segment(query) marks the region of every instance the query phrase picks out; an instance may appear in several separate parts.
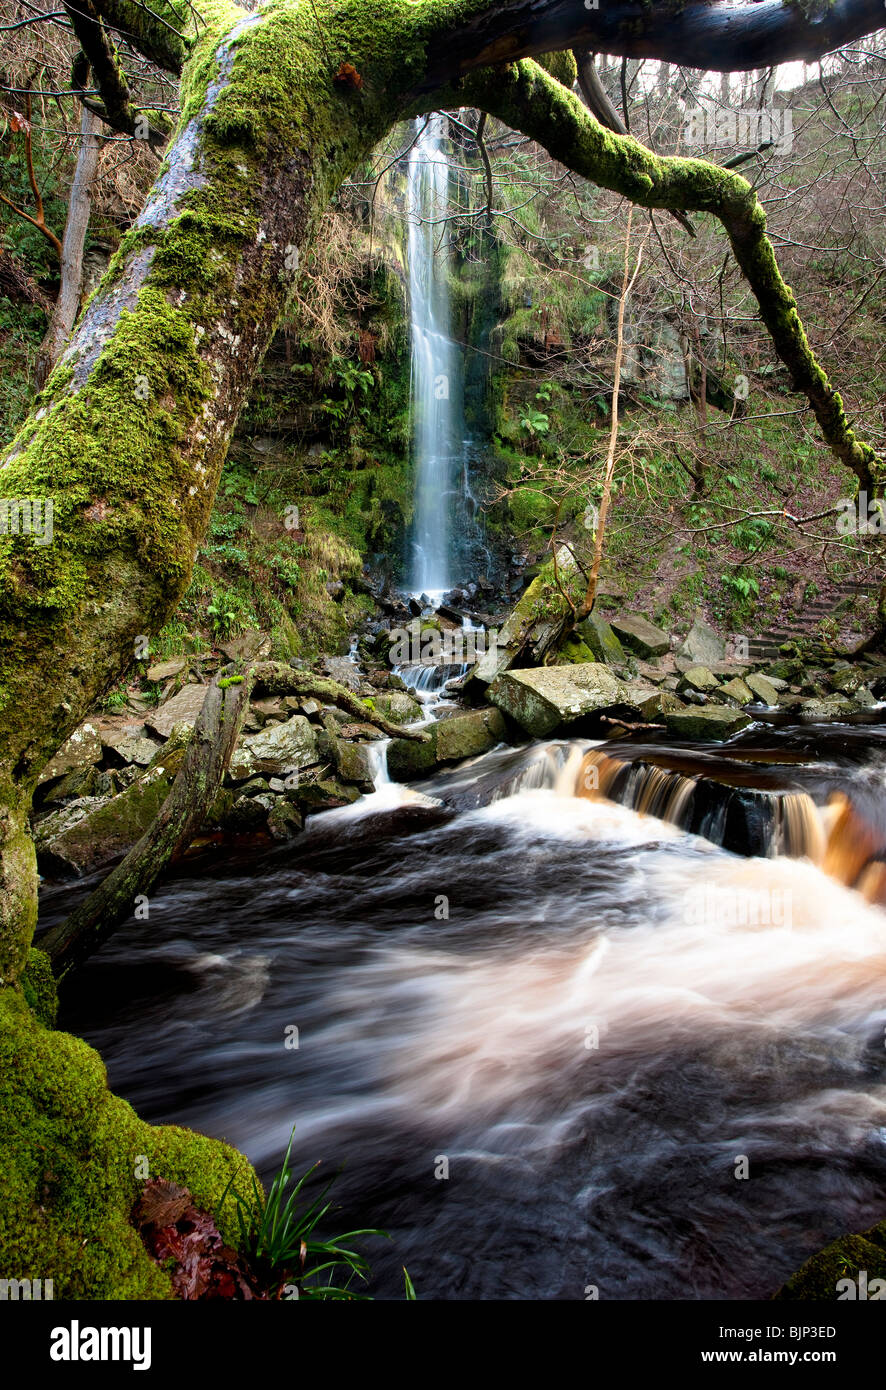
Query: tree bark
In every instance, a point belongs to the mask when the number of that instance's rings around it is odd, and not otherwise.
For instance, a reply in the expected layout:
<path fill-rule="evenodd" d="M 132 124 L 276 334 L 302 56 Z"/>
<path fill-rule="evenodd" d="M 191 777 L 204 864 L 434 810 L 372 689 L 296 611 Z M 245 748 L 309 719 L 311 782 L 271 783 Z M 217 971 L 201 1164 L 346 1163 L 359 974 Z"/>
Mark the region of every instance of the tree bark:
<path fill-rule="evenodd" d="M 91 188 L 96 176 L 100 151 L 99 129 L 100 123 L 97 117 L 84 106 L 81 113 L 80 143 L 74 176 L 68 200 L 68 210 L 61 250 L 61 282 L 58 296 L 52 310 L 48 327 L 38 353 L 36 368 L 37 387 L 42 387 L 71 334 L 79 310 L 84 248 L 91 207 Z"/>

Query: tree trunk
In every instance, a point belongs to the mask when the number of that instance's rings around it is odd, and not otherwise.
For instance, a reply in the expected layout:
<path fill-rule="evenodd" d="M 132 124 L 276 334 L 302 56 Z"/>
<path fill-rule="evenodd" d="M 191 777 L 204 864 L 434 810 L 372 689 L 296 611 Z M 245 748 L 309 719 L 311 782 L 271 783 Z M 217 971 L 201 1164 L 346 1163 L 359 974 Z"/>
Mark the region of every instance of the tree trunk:
<path fill-rule="evenodd" d="M 62 243 L 60 288 L 37 359 L 36 370 L 37 386 L 42 388 L 72 332 L 79 308 L 84 248 L 90 213 L 92 185 L 96 177 L 100 150 L 99 119 L 83 105 L 81 114 L 80 143 L 74 176 L 68 200 L 68 211 Z"/>

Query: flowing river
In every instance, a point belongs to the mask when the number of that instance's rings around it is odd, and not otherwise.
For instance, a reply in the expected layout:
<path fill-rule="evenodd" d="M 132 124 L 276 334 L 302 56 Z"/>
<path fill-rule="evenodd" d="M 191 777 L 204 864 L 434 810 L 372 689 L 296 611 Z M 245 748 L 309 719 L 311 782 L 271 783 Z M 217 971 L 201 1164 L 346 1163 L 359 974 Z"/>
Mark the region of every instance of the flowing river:
<path fill-rule="evenodd" d="M 403 1298 L 403 1264 L 422 1298 L 584 1299 L 591 1285 L 608 1299 L 764 1298 L 822 1244 L 883 1217 L 886 1170 L 886 912 L 877 904 L 886 775 L 886 726 L 754 727 L 722 750 L 559 742 L 496 751 L 412 789 L 385 783 L 355 806 L 314 818 L 298 841 L 246 856 L 212 849 L 186 863 L 151 897 L 150 920 L 125 926 L 68 986 L 61 1023 L 101 1049 L 112 1086 L 151 1121 L 187 1124 L 240 1146 L 267 1177 L 279 1164 L 293 1124 L 298 1169 L 319 1158 L 343 1209 L 335 1227 L 383 1226 L 393 1239 L 367 1241 L 374 1296 Z M 43 921 L 72 908 L 70 886 L 46 892 Z"/>

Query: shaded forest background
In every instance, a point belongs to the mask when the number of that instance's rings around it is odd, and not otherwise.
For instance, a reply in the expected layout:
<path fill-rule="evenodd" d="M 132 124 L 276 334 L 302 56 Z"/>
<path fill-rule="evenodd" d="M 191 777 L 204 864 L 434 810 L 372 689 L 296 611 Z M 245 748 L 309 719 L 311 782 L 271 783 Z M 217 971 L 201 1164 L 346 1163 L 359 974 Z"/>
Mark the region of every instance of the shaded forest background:
<path fill-rule="evenodd" d="M 839 500 L 854 495 L 855 481 L 833 458 L 777 358 L 719 227 L 711 217 L 693 216 L 694 238 L 671 216 L 643 213 L 634 218 L 631 254 L 643 260 L 628 307 L 619 438 L 600 604 L 639 610 L 674 632 L 688 629 L 698 608 L 725 630 L 836 645 L 855 641 L 871 626 L 882 575 L 882 538 L 841 534 Z M 403 577 L 414 493 L 410 449 L 405 163 L 416 129 L 403 124 L 334 200 L 240 423 L 189 591 L 153 651 L 171 656 L 254 629 L 270 632 L 275 657 L 347 650 L 349 631 L 373 613 L 379 588 Z M 478 508 L 472 601 L 494 621 L 560 540 L 589 554 L 610 426 L 617 316 L 628 206 L 560 167 L 534 143 L 467 109 L 451 112 L 451 215 L 439 228 L 442 273 L 450 275 L 456 337 L 464 344 L 468 482 Z M 662 64 L 597 60 L 600 78 L 626 127 L 654 150 L 739 162 L 763 201 L 780 264 L 796 296 L 812 343 L 864 438 L 880 451 L 886 442 L 885 45 L 875 38 L 812 67 L 715 77 Z M 41 346 L 60 283 L 59 245 L 69 213 L 82 119 L 63 78 L 76 46 L 63 26 L 48 23 L 9 30 L 0 78 L 3 168 L 0 186 L 0 444 L 16 433 L 38 388 Z M 146 139 L 100 135 L 78 294 L 84 302 L 143 202 L 162 154 Z M 790 111 L 792 143 L 740 144 L 730 111 Z M 176 111 L 175 88 L 143 63 L 141 99 L 166 122 Z M 707 110 L 704 144 L 687 144 L 691 114 Z M 6 4 L 2 22 L 13 26 L 28 14 L 20 4 Z M 126 700 L 128 677 L 108 699 Z"/>

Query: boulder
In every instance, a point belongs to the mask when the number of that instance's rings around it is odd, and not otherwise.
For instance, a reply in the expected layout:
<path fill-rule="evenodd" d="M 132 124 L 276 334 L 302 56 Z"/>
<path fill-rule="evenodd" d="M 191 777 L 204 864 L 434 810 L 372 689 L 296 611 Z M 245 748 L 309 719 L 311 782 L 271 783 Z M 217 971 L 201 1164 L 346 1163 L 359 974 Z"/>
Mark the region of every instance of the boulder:
<path fill-rule="evenodd" d="M 305 816 L 348 805 L 360 799 L 361 794 L 357 788 L 332 779 L 320 779 L 315 781 L 301 783 L 287 792 L 287 799 L 295 804 Z"/>
<path fill-rule="evenodd" d="M 393 723 L 404 726 L 422 718 L 422 706 L 404 689 L 393 688 L 372 697 L 375 710 Z"/>
<path fill-rule="evenodd" d="M 857 709 L 852 700 L 841 696 L 832 695 L 824 698 L 814 698 L 802 700 L 800 704 L 800 709 L 804 717 L 818 719 L 818 718 L 829 719 L 842 718 L 852 713 Z"/>
<path fill-rule="evenodd" d="M 343 781 L 357 784 L 362 790 L 372 790 L 374 785 L 373 767 L 369 748 L 363 743 L 349 742 L 344 739 L 335 739 L 334 756 L 338 775 Z"/>
<path fill-rule="evenodd" d="M 670 639 L 668 634 L 657 628 L 646 619 L 638 614 L 624 614 L 612 619 L 611 625 L 616 635 L 624 646 L 642 658 L 647 659 L 666 654 L 670 649 Z"/>
<path fill-rule="evenodd" d="M 51 760 L 44 768 L 38 779 L 38 785 L 63 776 L 73 771 L 93 766 L 100 762 L 102 757 L 102 747 L 99 734 L 94 724 L 87 722 L 74 731 Z"/>
<path fill-rule="evenodd" d="M 201 684 L 190 684 L 185 686 L 175 695 L 158 708 L 145 716 L 145 724 L 163 739 L 169 738 L 175 725 L 181 723 L 194 727 L 203 705 L 208 687 Z"/>
<path fill-rule="evenodd" d="M 859 670 L 849 665 L 834 667 L 827 678 L 832 689 L 846 695 L 853 695 L 863 683 L 863 677 Z"/>
<path fill-rule="evenodd" d="M 427 775 L 439 764 L 457 762 L 489 751 L 506 738 L 505 721 L 497 708 L 482 708 L 454 714 L 440 719 L 428 727 L 429 739 L 425 742 L 395 738 L 389 745 L 387 763 L 390 780 L 401 782 L 415 780 Z"/>
<path fill-rule="evenodd" d="M 694 740 L 722 742 L 748 726 L 753 721 L 743 712 L 719 705 L 708 705 L 703 707 L 683 710 L 667 714 L 665 720 L 668 730 L 679 737 Z"/>
<path fill-rule="evenodd" d="M 303 818 L 295 806 L 285 800 L 278 799 L 268 815 L 267 824 L 269 833 L 275 841 L 285 842 L 295 837 L 303 828 Z"/>
<path fill-rule="evenodd" d="M 613 665 L 622 665 L 625 660 L 625 652 L 611 625 L 601 613 L 595 611 L 576 626 L 576 631 L 590 649 L 595 659 Z"/>
<path fill-rule="evenodd" d="M 229 780 L 236 782 L 244 781 L 258 773 L 279 776 L 314 764 L 318 758 L 316 732 L 304 715 L 293 715 L 286 723 L 267 725 L 261 732 L 244 738 L 233 752 L 228 771 Z"/>
<path fill-rule="evenodd" d="M 458 761 L 487 752 L 506 738 L 506 727 L 503 717 L 497 708 L 477 709 L 440 719 L 433 727 L 436 733 L 435 741 L 437 761 L 442 762 Z"/>
<path fill-rule="evenodd" d="M 692 626 L 678 649 L 678 655 L 691 661 L 693 665 L 710 667 L 725 660 L 726 650 L 725 643 L 713 628 L 697 615 Z"/>
<path fill-rule="evenodd" d="M 704 694 L 708 694 L 718 690 L 720 683 L 710 670 L 703 666 L 694 666 L 685 671 L 679 682 L 678 689 L 682 691 L 694 691 Z"/>
<path fill-rule="evenodd" d="M 745 681 L 739 677 L 734 677 L 720 687 L 717 693 L 717 698 L 726 701 L 732 701 L 741 706 L 751 703 L 754 698 L 754 694 Z"/>
<path fill-rule="evenodd" d="M 159 745 L 144 736 L 132 735 L 132 736 L 118 740 L 114 748 L 115 754 L 125 763 L 146 767 L 150 764 L 159 750 Z"/>
<path fill-rule="evenodd" d="M 776 706 L 778 702 L 778 691 L 766 677 L 756 673 L 750 673 L 745 678 L 745 682 L 754 694 L 756 700 L 768 706 Z"/>
<path fill-rule="evenodd" d="M 500 675 L 489 688 L 489 699 L 533 737 L 545 737 L 561 725 L 567 725 L 598 710 L 615 705 L 622 699 L 623 686 L 603 663 L 586 664 L 512 671 Z"/>

